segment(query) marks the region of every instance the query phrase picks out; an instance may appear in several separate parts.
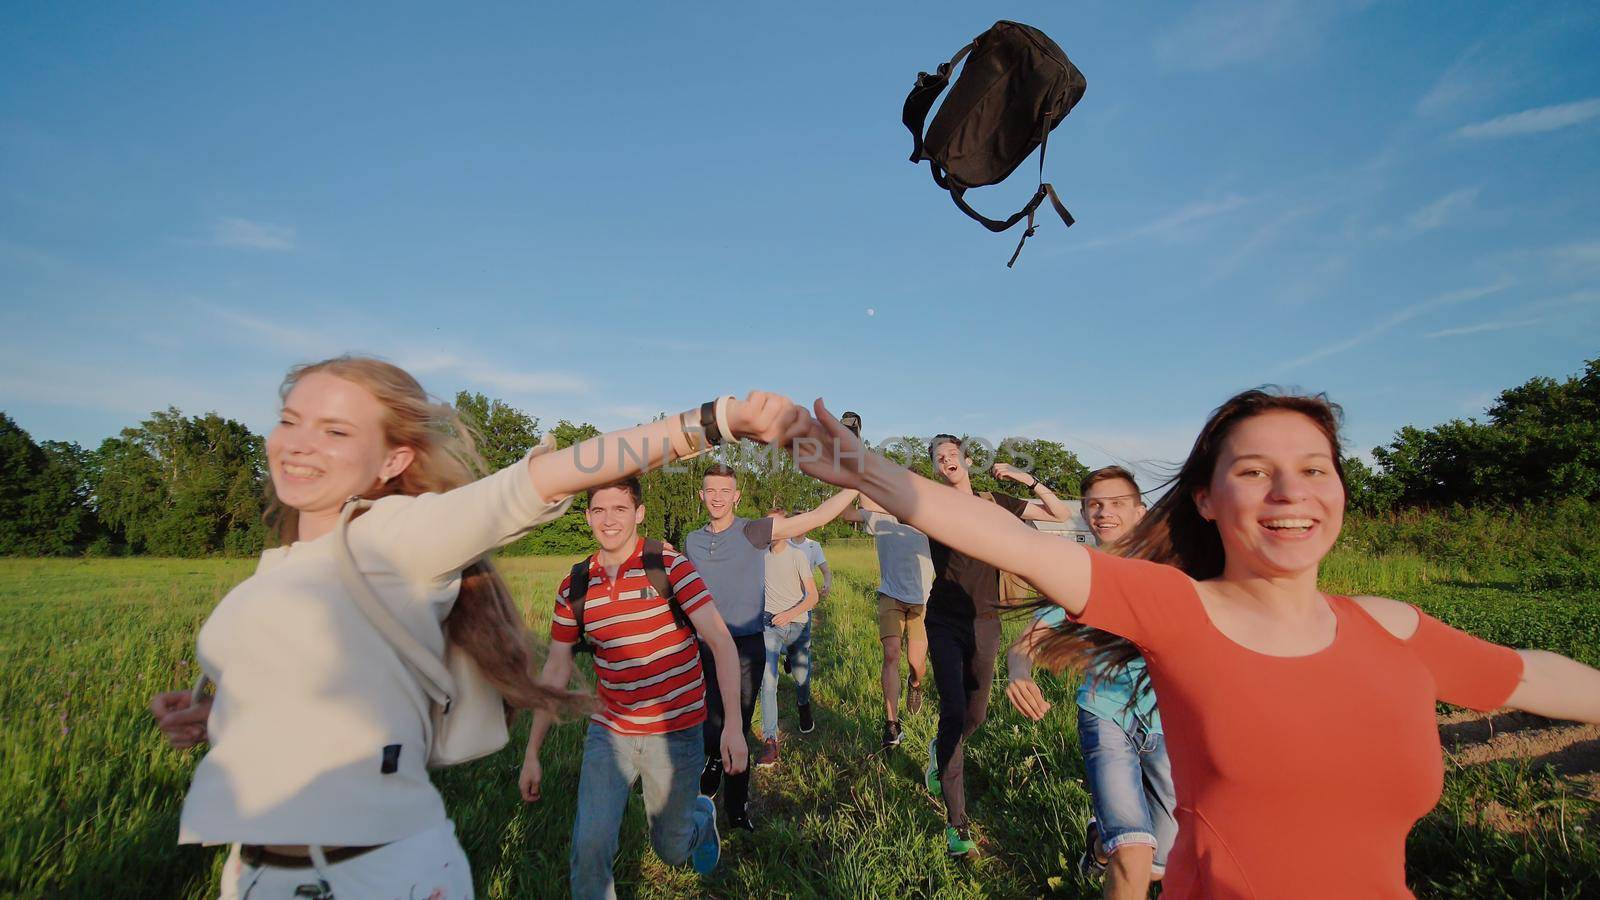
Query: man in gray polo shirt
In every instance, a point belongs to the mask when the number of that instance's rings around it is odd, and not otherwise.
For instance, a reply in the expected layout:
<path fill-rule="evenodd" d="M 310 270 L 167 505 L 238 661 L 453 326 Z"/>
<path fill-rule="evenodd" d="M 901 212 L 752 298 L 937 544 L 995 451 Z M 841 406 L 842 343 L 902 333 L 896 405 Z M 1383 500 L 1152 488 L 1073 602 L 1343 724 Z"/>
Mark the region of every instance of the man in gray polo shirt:
<path fill-rule="evenodd" d="M 740 708 L 747 739 L 764 672 L 766 654 L 763 623 L 766 556 L 773 541 L 790 539 L 835 519 L 855 500 L 857 491 L 843 490 L 812 511 L 781 519 L 767 518 L 752 520 L 735 515 L 740 496 L 735 471 L 719 463 L 704 474 L 700 496 L 710 517 L 708 524 L 684 537 L 684 550 L 711 593 L 733 637 L 740 661 Z M 753 831 L 747 808 L 750 772 L 729 775 L 722 805 L 730 827 Z M 723 780 L 719 745 L 706 742 L 707 761 L 701 777 L 701 793 L 714 796 Z M 707 679 L 707 733 L 720 735 L 722 726 L 720 687 Z M 702 644 L 702 658 L 707 671 L 714 671 L 708 649 Z"/>

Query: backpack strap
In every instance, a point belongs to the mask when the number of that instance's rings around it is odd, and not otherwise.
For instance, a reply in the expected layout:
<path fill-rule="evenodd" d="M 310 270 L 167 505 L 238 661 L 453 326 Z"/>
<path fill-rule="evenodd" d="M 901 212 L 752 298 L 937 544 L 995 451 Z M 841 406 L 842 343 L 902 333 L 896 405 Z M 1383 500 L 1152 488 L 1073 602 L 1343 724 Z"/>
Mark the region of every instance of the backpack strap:
<path fill-rule="evenodd" d="M 1043 181 L 1043 170 L 1051 123 L 1048 115 L 1042 123 L 1039 153 L 1039 185 L 1037 191 L 1024 207 L 1003 221 L 990 219 L 977 212 L 964 201 L 965 188 L 951 185 L 941 176 L 936 166 L 930 160 L 930 166 L 936 183 L 949 192 L 955 205 L 966 214 L 993 232 L 1003 232 L 1026 217 L 1027 226 L 1007 264 L 1008 269 L 1013 267 L 1026 241 L 1036 232 L 1035 215 L 1038 208 L 1047 197 L 1066 226 L 1071 227 L 1076 221 L 1060 200 L 1052 185 Z"/>
<path fill-rule="evenodd" d="M 589 642 L 585 633 L 584 612 L 588 583 L 588 575 L 591 558 L 587 557 L 573 565 L 569 576 L 567 601 L 573 613 L 578 635 L 578 639 L 574 647 L 574 653 L 593 652 L 593 645 Z"/>
<path fill-rule="evenodd" d="M 955 54 L 949 62 L 940 64 L 934 73 L 919 72 L 917 79 L 905 102 L 902 119 L 913 138 L 914 148 L 909 161 L 916 163 L 923 160 L 923 138 L 926 118 L 937 98 L 949 84 L 951 72 L 973 48 L 975 44 L 970 42 Z"/>
<path fill-rule="evenodd" d="M 665 599 L 676 623 L 693 631 L 693 626 L 678 599 L 668 576 L 664 560 L 664 548 L 661 541 L 653 539 L 646 539 L 642 555 L 643 567 L 647 577 L 659 596 Z"/>

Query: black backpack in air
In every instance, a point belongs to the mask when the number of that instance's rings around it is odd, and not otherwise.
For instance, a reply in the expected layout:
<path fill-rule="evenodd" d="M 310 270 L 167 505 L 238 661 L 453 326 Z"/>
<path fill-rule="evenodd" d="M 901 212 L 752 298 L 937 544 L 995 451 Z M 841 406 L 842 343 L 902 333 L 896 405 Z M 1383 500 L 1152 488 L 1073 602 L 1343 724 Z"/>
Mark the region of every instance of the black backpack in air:
<path fill-rule="evenodd" d="M 663 543 L 658 540 L 646 539 L 642 554 L 643 567 L 647 577 L 658 595 L 665 599 L 677 624 L 693 631 L 693 626 L 678 600 L 668 577 L 663 556 Z M 585 632 L 584 613 L 588 582 L 589 557 L 573 565 L 569 578 L 568 602 L 573 613 L 579 638 L 573 649 L 574 654 L 594 651 L 594 647 L 588 640 Z"/>
<path fill-rule="evenodd" d="M 1028 225 L 1007 266 L 1014 264 L 1026 239 L 1034 234 L 1034 213 L 1046 196 L 1068 227 L 1074 221 L 1049 183 L 1043 182 L 1043 160 L 1049 132 L 1064 119 L 1085 93 L 1086 79 L 1055 42 L 1036 28 L 1009 21 L 999 21 L 931 73 L 921 72 L 904 105 L 903 121 L 914 137 L 913 163 L 929 160 L 933 178 L 963 212 L 995 233 L 1005 231 L 1026 217 Z M 968 205 L 962 196 L 968 189 L 1003 182 L 1035 149 L 1039 147 L 1040 188 L 1024 208 L 1002 221 L 987 218 Z M 965 67 L 924 134 L 924 123 L 937 97 L 949 83 L 951 71 L 966 57 Z"/>

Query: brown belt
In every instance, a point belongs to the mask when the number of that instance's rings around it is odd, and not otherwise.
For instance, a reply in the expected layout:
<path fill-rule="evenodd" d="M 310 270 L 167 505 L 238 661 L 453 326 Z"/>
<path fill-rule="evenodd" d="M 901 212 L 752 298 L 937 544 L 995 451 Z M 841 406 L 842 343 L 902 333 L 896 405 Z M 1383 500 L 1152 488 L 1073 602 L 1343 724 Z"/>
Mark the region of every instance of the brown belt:
<path fill-rule="evenodd" d="M 268 849 L 261 845 L 240 845 L 240 860 L 248 866 L 290 869 L 302 869 L 313 868 L 314 862 L 310 857 L 279 853 Z M 326 860 L 331 864 L 355 858 L 384 846 L 380 844 L 368 846 L 323 847 Z"/>

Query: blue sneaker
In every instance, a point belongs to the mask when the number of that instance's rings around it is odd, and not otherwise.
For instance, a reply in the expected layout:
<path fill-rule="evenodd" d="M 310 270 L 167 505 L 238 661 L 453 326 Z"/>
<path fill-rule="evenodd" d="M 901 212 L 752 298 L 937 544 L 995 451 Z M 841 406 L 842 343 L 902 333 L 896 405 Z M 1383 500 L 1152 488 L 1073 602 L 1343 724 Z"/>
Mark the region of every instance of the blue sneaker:
<path fill-rule="evenodd" d="M 928 764 L 925 774 L 926 787 L 934 797 L 942 796 L 942 786 L 937 761 L 937 736 L 930 740 L 928 751 Z"/>
<path fill-rule="evenodd" d="M 710 874 L 718 865 L 720 858 L 720 839 L 716 825 L 716 809 L 712 798 L 702 794 L 696 797 L 695 808 L 704 814 L 708 831 L 703 835 L 701 841 L 691 850 L 691 863 L 695 871 L 702 876 Z"/>

